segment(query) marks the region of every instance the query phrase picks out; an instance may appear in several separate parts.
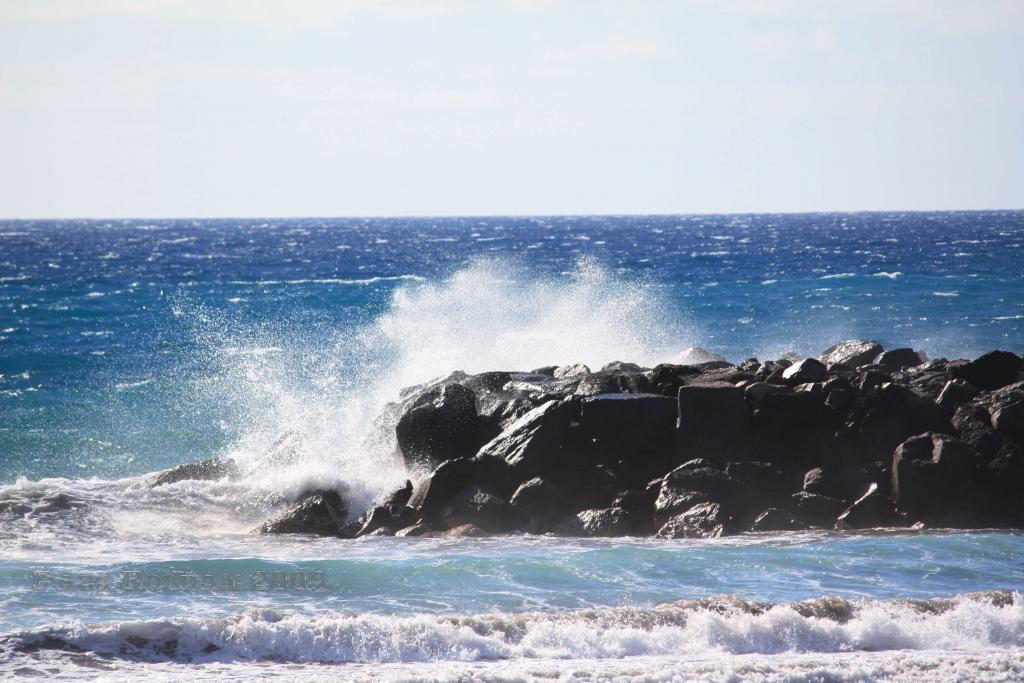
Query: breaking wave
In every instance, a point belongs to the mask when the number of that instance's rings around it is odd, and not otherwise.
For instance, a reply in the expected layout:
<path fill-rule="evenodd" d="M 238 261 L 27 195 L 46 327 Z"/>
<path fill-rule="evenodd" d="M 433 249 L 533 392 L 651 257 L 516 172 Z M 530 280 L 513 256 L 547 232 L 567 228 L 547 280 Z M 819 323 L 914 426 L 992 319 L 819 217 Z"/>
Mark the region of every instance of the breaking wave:
<path fill-rule="evenodd" d="M 1010 651 L 1024 647 L 1024 604 L 1018 594 L 993 590 L 946 599 L 875 601 L 855 601 L 827 597 L 791 604 L 754 603 L 731 596 L 682 601 L 649 609 L 624 607 L 544 613 L 488 614 L 458 616 L 321 613 L 258 609 L 225 618 L 196 617 L 48 627 L 8 635 L 0 638 L 0 651 L 6 659 L 42 651 L 84 653 L 131 661 L 220 662 L 270 660 L 279 662 L 326 663 L 464 662 L 527 659 L 597 659 L 672 655 L 687 657 L 759 654 L 879 652 L 897 650 L 942 650 L 947 652 Z"/>

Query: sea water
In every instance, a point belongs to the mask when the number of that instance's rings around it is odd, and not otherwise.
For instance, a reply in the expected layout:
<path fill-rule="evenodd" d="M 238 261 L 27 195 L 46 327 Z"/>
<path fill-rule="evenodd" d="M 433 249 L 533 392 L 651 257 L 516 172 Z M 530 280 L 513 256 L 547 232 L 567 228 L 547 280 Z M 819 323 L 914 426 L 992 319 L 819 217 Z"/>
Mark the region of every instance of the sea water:
<path fill-rule="evenodd" d="M 346 483 L 357 508 L 407 478 L 389 435 L 374 428 L 374 418 L 403 388 L 455 370 L 525 370 L 554 363 L 679 362 L 697 345 L 732 359 L 818 353 L 831 342 L 859 336 L 952 358 L 973 356 L 994 348 L 1024 351 L 1024 213 L 1018 212 L 713 216 L 0 222 L 0 675 L 98 677 L 489 679 L 590 677 L 701 680 L 1015 680 L 1024 673 L 1024 537 L 1008 532 L 748 535 L 710 541 L 512 537 L 485 539 L 326 539 L 254 536 L 251 529 L 303 491 Z M 233 457 L 244 472 L 239 480 L 146 486 L 146 475 L 175 464 L 215 456 Z M 267 453 L 284 434 L 300 435 L 301 448 L 287 461 Z"/>

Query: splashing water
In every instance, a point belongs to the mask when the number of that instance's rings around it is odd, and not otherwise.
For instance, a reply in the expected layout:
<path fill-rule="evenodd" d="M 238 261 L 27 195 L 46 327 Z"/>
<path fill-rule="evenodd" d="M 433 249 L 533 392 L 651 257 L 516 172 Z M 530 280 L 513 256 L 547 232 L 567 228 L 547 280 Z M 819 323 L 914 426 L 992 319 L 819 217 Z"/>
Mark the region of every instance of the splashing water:
<path fill-rule="evenodd" d="M 615 359 L 651 364 L 675 359 L 694 340 L 679 315 L 652 284 L 615 277 L 594 261 L 581 260 L 574 270 L 559 277 L 538 277 L 508 262 L 479 260 L 438 283 L 408 285 L 395 290 L 389 308 L 369 325 L 355 331 L 338 331 L 312 338 L 266 327 L 230 333 L 233 326 L 202 311 L 194 312 L 199 336 L 212 341 L 210 358 L 218 370 L 207 388 L 213 400 L 228 401 L 236 408 L 238 436 L 228 453 L 247 470 L 249 482 L 257 489 L 292 498 L 307 490 L 346 485 L 360 504 L 407 477 L 390 433 L 374 428 L 374 421 L 388 401 L 397 400 L 400 390 L 456 371 L 527 370 L 544 365 L 583 362 L 595 369 Z M 283 435 L 290 435 L 290 449 L 272 448 Z"/>

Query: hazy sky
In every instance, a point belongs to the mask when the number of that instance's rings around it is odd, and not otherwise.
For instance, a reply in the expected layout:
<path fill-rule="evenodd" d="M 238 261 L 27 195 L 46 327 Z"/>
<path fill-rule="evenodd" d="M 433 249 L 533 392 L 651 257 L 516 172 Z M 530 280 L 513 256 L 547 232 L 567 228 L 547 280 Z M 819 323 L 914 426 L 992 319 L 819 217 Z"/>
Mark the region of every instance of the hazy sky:
<path fill-rule="evenodd" d="M 733 1 L 355 0 L 270 2 L 257 0 L 0 0 L 0 217 L 249 216 L 463 214 L 644 213 L 1024 207 L 1024 0 Z"/>

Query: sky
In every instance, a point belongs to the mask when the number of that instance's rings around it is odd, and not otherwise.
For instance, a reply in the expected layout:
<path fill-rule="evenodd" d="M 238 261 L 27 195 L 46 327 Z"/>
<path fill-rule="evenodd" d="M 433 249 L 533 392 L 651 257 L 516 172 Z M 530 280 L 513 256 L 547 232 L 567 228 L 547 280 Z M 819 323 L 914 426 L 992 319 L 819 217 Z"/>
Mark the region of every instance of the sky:
<path fill-rule="evenodd" d="M 674 0 L 437 0 L 429 3 L 410 0 L 0 0 L 0 217 L 396 216 L 401 215 L 632 214 L 1024 208 L 1024 0 Z"/>

